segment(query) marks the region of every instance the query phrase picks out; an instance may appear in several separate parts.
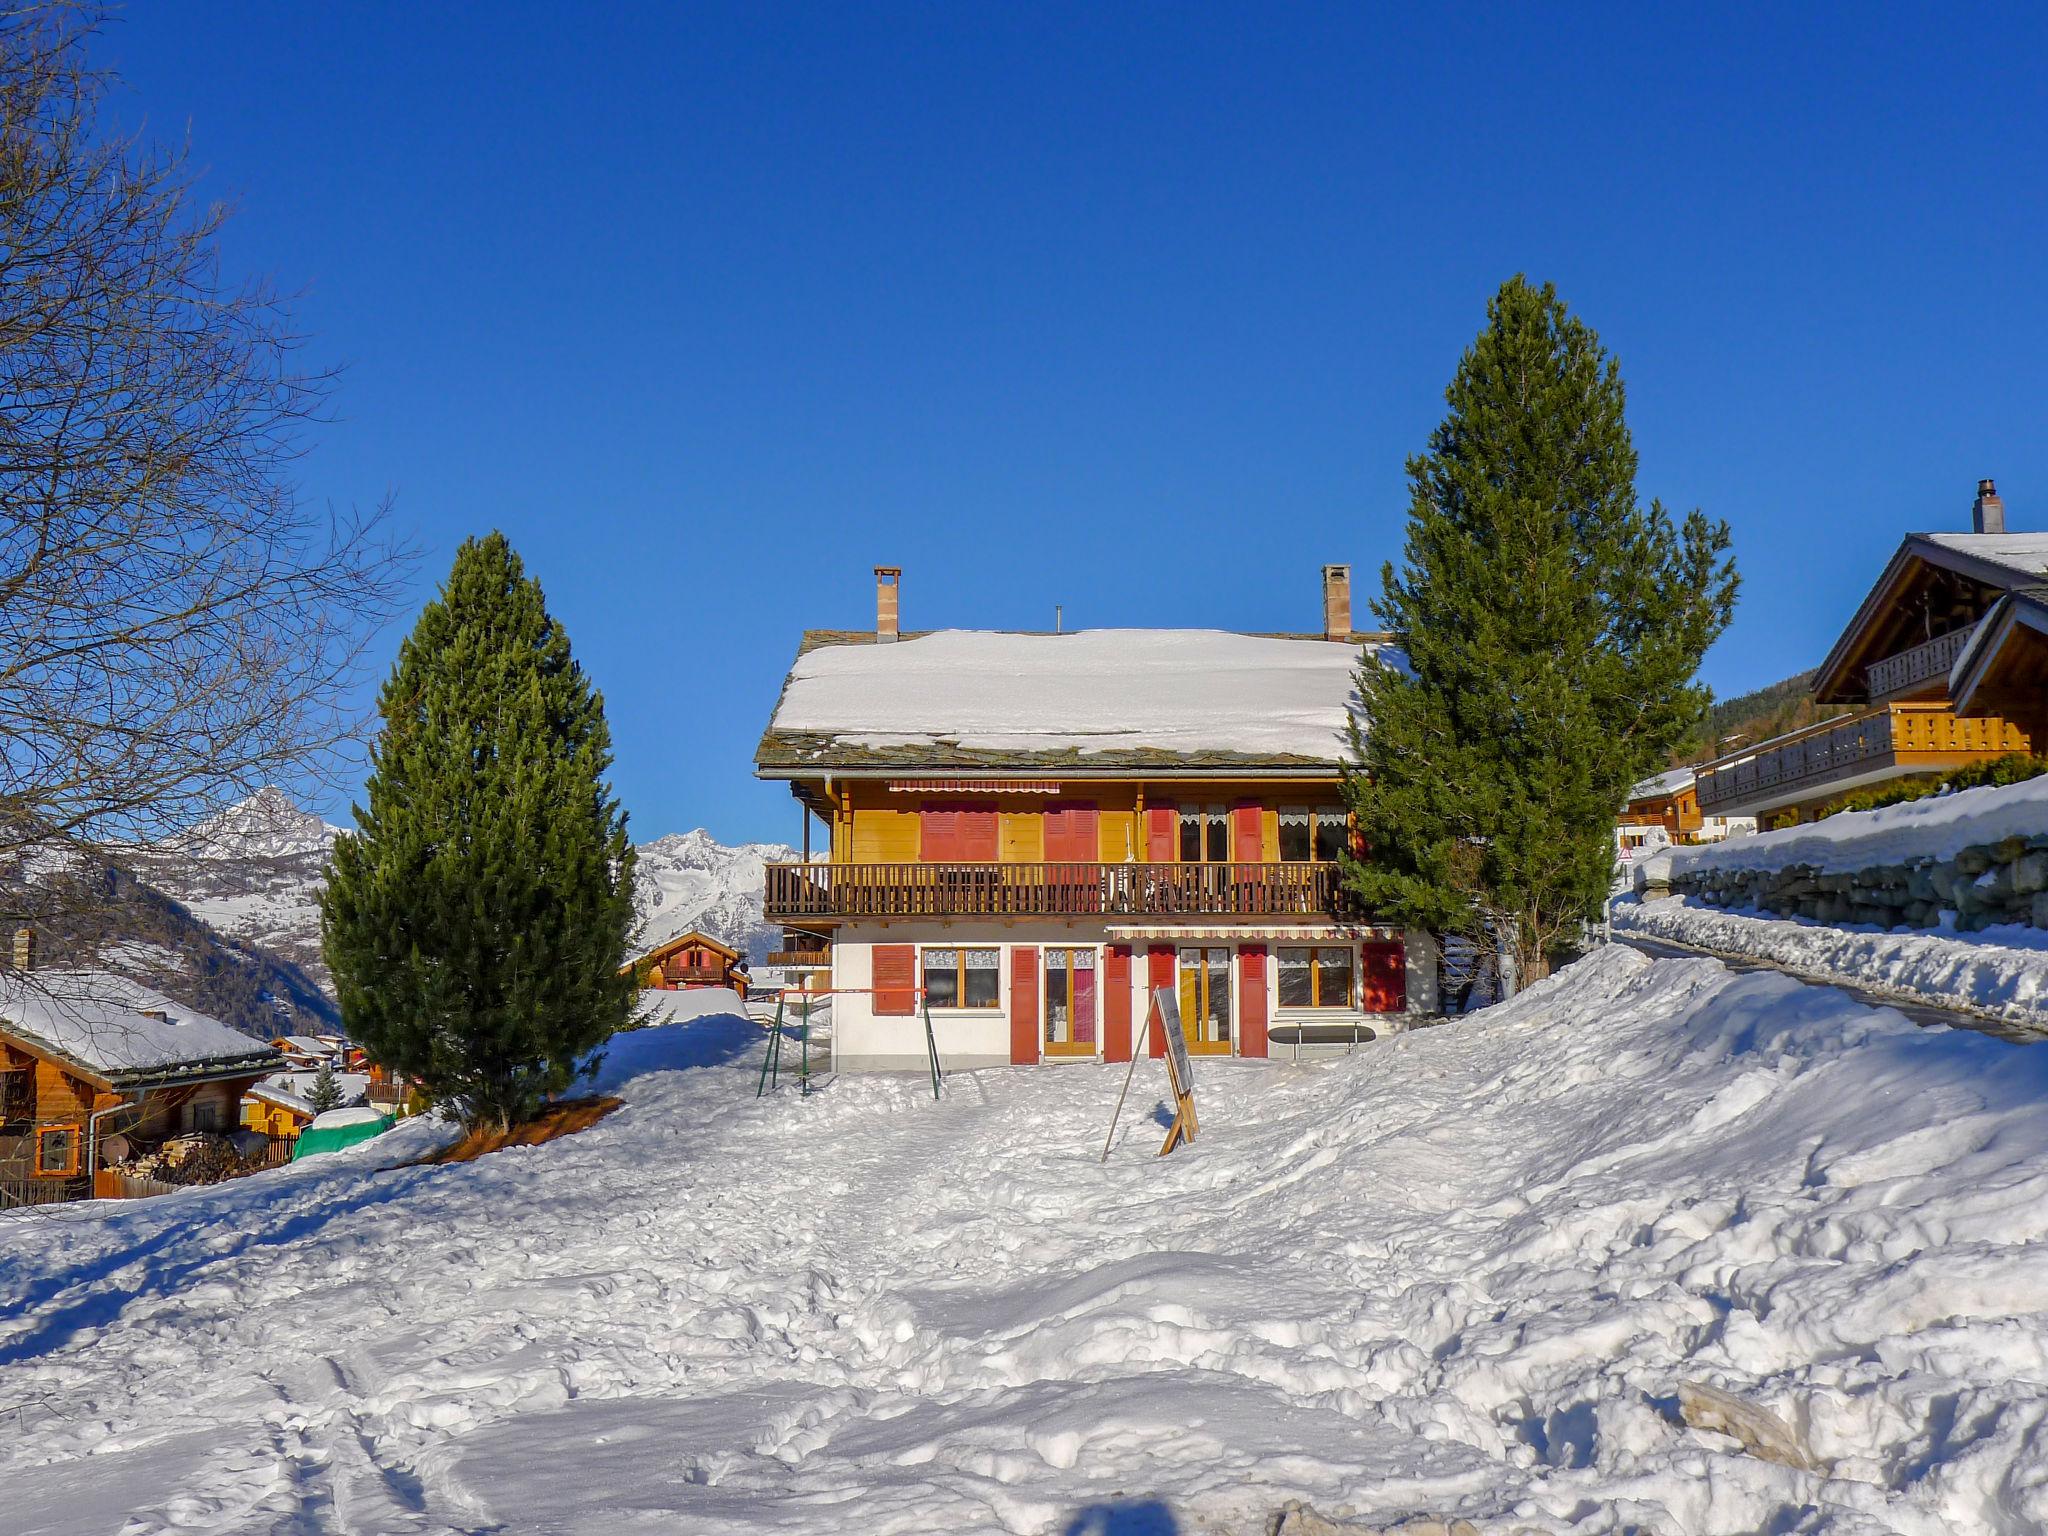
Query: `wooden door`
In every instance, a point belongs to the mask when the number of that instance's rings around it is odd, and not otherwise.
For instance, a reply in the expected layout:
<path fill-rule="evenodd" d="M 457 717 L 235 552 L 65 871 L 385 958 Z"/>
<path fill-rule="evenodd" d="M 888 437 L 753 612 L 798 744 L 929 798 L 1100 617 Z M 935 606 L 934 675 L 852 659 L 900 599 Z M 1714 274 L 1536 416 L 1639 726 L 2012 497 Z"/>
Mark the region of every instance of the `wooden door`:
<path fill-rule="evenodd" d="M 1232 1019 L 1229 948 L 1220 946 L 1189 946 L 1178 951 L 1179 998 L 1182 1026 L 1190 1054 L 1229 1055 L 1232 1049 Z"/>
<path fill-rule="evenodd" d="M 1083 1057 L 1096 1055 L 1098 1035 L 1098 996 L 1096 954 L 1094 947 L 1047 947 L 1044 952 L 1043 1025 L 1043 1048 L 1046 1056 Z"/>
<path fill-rule="evenodd" d="M 1404 1011 L 1406 1004 L 1406 959 L 1404 946 L 1397 942 L 1375 942 L 1360 945 L 1362 1005 L 1363 1011 L 1386 1013 Z"/>

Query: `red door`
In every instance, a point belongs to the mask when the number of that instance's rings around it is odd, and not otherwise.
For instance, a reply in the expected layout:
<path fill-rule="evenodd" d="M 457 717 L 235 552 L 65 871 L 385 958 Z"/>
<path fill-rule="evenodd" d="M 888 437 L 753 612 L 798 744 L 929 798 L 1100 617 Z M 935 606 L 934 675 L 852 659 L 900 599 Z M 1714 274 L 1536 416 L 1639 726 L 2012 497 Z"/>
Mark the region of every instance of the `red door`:
<path fill-rule="evenodd" d="M 1164 1032 L 1151 1011 L 1149 993 L 1160 988 L 1172 989 L 1176 984 L 1175 949 L 1169 945 L 1153 945 L 1148 948 L 1148 993 L 1146 1015 L 1148 1022 L 1148 1050 L 1153 1059 L 1163 1057 L 1165 1050 Z"/>
<path fill-rule="evenodd" d="M 1267 983 L 1267 949 L 1262 945 L 1240 946 L 1240 1020 L 1239 1055 L 1249 1057 L 1263 1057 L 1268 1054 L 1267 1031 L 1268 988 Z"/>
<path fill-rule="evenodd" d="M 1362 1007 L 1365 1012 L 1400 1012 L 1406 1008 L 1406 959 L 1404 946 L 1396 942 L 1363 943 L 1361 950 Z"/>
<path fill-rule="evenodd" d="M 1132 948 L 1127 945 L 1111 945 L 1105 949 L 1103 982 L 1104 1060 L 1110 1062 L 1127 1062 L 1131 1055 L 1131 1004 Z"/>
<path fill-rule="evenodd" d="M 1014 946 L 1012 950 L 1012 969 L 1010 1007 L 1010 1059 L 1013 1064 L 1034 1064 L 1039 1060 L 1038 977 L 1039 950 L 1034 946 Z"/>

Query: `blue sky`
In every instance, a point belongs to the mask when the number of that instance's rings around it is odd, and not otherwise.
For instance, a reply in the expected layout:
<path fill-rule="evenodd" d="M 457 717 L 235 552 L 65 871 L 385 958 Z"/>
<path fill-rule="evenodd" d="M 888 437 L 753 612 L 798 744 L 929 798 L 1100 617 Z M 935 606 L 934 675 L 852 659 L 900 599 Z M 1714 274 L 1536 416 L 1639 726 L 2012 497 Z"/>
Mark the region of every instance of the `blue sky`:
<path fill-rule="evenodd" d="M 311 496 L 368 505 L 388 492 L 423 549 L 422 600 L 465 535 L 501 526 L 519 547 L 605 694 L 636 837 L 704 825 L 724 840 L 797 835 L 785 790 L 751 781 L 750 755 L 802 628 L 869 625 L 873 563 L 901 563 L 907 627 L 1082 625 L 1313 626 L 1322 562 L 1376 569 L 1400 547 L 1407 455 L 1422 447 L 1491 290 L 1517 270 L 1553 282 L 1621 359 L 1644 494 L 1729 520 L 1746 586 L 1736 621 L 1705 667 L 1725 695 L 1817 662 L 1902 531 L 1966 526 L 1976 477 L 1996 475 L 2014 527 L 2048 529 L 2048 226 L 2042 20 L 2026 12 L 1779 8 L 1738 17 L 1649 6 L 1555 16 L 1394 7 L 954 6 L 300 6 L 142 0 L 109 26 L 100 53 L 127 76 L 121 114 L 190 140 L 210 193 L 237 201 L 227 259 L 297 290 L 312 359 L 347 369 L 304 475 Z"/>

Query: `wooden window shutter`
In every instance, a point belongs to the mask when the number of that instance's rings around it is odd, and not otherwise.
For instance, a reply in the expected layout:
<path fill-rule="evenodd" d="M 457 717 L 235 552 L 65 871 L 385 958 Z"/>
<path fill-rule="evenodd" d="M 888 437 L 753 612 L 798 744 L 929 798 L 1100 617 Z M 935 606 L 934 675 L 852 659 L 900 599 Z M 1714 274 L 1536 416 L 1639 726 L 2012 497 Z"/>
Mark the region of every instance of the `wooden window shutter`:
<path fill-rule="evenodd" d="M 1177 850 L 1178 814 L 1175 805 L 1155 805 L 1146 808 L 1146 844 L 1148 861 L 1155 863 L 1175 863 Z"/>
<path fill-rule="evenodd" d="M 1039 1059 L 1039 985 L 1038 964 L 1039 952 L 1036 946 L 1020 946 L 1011 949 L 1012 967 L 1010 998 L 1010 1059 L 1012 1064 L 1035 1064 Z"/>
<path fill-rule="evenodd" d="M 1048 862 L 1096 862 L 1099 856 L 1098 811 L 1093 803 L 1056 805 L 1047 808 L 1045 823 L 1045 856 Z"/>
<path fill-rule="evenodd" d="M 999 857 L 999 833 L 997 812 L 992 808 L 964 808 L 956 812 L 955 856 L 963 862 L 996 862 Z"/>
<path fill-rule="evenodd" d="M 1361 946 L 1362 1008 L 1369 1012 L 1400 1012 L 1406 1007 L 1406 954 L 1404 945 L 1394 942 L 1384 943 L 1368 943 Z"/>
<path fill-rule="evenodd" d="M 1152 1058 L 1162 1058 L 1165 1052 L 1164 1033 L 1150 1009 L 1150 993 L 1161 988 L 1173 989 L 1176 976 L 1175 949 L 1170 945 L 1151 945 L 1147 953 L 1147 983 L 1148 993 L 1146 1015 L 1148 1023 L 1148 1050 Z"/>
<path fill-rule="evenodd" d="M 1257 802 L 1240 802 L 1233 806 L 1233 862 L 1254 864 L 1265 860 L 1263 841 L 1263 809 Z"/>
<path fill-rule="evenodd" d="M 1265 1057 L 1268 1053 L 1267 1021 L 1268 1017 L 1267 950 L 1264 945 L 1246 945 L 1239 948 L 1240 976 L 1240 1020 L 1239 1055 L 1247 1057 Z"/>
<path fill-rule="evenodd" d="M 923 862 L 958 862 L 959 816 L 955 810 L 927 807 L 920 810 L 919 858 Z"/>
<path fill-rule="evenodd" d="M 872 953 L 873 1012 L 880 1016 L 910 1016 L 916 1013 L 916 995 L 917 979 L 915 946 L 907 944 L 874 945 Z"/>
<path fill-rule="evenodd" d="M 1104 1059 L 1108 1062 L 1127 1062 L 1131 1059 L 1132 1041 L 1131 1037 L 1132 967 L 1133 951 L 1130 945 L 1111 945 L 1105 949 L 1103 981 Z"/>

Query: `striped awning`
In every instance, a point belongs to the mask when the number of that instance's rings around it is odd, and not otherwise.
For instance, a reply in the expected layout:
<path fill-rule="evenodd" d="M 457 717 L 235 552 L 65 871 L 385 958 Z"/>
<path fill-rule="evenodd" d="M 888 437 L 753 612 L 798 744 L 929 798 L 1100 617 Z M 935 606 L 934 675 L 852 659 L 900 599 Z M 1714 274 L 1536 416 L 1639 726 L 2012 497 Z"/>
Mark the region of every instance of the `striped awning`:
<path fill-rule="evenodd" d="M 890 792 L 905 793 L 992 794 L 1058 794 L 1063 787 L 1058 781 L 1046 780 L 980 779 L 913 779 L 888 781 L 887 787 Z"/>
<path fill-rule="evenodd" d="M 1114 940 L 1155 940 L 1177 942 L 1200 940 L 1280 941 L 1317 941 L 1348 940 L 1401 941 L 1404 930 L 1394 925 L 1348 925 L 1332 923 L 1283 925 L 1244 923 L 1147 923 L 1112 923 L 1106 926 L 1107 935 Z"/>

